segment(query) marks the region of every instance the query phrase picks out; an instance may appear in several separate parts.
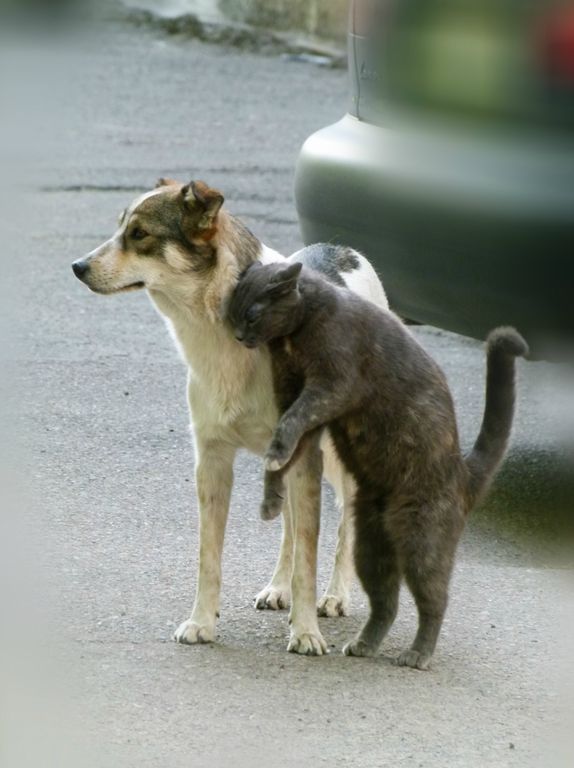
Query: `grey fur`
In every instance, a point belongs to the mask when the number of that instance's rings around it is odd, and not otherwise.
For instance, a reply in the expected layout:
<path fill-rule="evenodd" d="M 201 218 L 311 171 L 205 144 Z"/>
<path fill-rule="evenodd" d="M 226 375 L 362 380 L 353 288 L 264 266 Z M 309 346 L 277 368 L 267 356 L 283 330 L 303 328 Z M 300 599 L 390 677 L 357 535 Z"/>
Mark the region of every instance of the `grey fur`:
<path fill-rule="evenodd" d="M 251 348 L 267 341 L 271 353 L 275 392 L 281 417 L 266 455 L 265 499 L 262 514 L 267 520 L 278 512 L 282 474 L 300 456 L 303 444 L 327 426 L 339 457 L 355 481 L 355 568 L 370 601 L 371 615 L 357 638 L 346 646 L 345 654 L 359 656 L 374 655 L 397 614 L 400 581 L 404 577 L 415 599 L 419 614 L 419 628 L 412 646 L 398 657 L 398 664 L 426 670 L 437 642 L 447 604 L 449 582 L 457 544 L 467 515 L 487 487 L 503 457 L 513 420 L 515 356 L 527 353 L 527 345 L 514 329 L 498 329 L 489 336 L 486 408 L 483 425 L 473 451 L 466 460 L 461 456 L 453 403 L 443 372 L 393 314 L 327 282 L 323 276 L 294 264 L 253 265 L 241 279 L 229 305 L 228 315 L 238 339 Z"/>

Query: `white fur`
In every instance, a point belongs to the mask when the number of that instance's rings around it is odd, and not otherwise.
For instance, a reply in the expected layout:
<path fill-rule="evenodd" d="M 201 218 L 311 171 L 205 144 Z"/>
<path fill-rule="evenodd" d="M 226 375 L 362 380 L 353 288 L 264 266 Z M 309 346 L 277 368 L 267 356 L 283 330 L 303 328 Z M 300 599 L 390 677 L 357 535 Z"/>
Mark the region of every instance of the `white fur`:
<path fill-rule="evenodd" d="M 361 254 L 357 252 L 356 255 L 359 259 L 360 265 L 359 269 L 348 272 L 341 273 L 342 278 L 349 289 L 366 299 L 385 309 L 389 308 L 388 301 L 383 286 L 370 262 Z"/>

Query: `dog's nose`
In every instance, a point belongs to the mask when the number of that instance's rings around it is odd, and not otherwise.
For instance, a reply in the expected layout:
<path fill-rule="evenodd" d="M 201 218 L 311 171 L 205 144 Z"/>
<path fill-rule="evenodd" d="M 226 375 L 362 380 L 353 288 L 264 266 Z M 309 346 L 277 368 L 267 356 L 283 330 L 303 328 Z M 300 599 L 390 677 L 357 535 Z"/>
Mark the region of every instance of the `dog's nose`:
<path fill-rule="evenodd" d="M 78 260 L 73 263 L 72 266 L 73 271 L 77 278 L 82 279 L 89 270 L 89 264 L 84 260 Z"/>

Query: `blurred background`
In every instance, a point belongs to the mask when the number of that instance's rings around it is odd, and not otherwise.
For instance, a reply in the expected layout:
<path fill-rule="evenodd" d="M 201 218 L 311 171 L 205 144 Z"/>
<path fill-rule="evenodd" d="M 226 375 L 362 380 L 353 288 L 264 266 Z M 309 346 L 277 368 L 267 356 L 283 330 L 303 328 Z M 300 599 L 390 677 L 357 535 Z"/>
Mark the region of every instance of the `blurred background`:
<path fill-rule="evenodd" d="M 512 0 L 306 0 L 135 0 L 100 2 L 0 0 L 0 313 L 1 455 L 0 578 L 3 608 L 0 698 L 0 763 L 12 766 L 154 766 L 251 766 L 380 765 L 483 767 L 571 765 L 571 549 L 573 436 L 574 9 L 571 2 Z M 412 634 L 416 614 L 407 594 L 380 660 L 348 664 L 339 651 L 367 612 L 358 588 L 349 618 L 321 620 L 332 654 L 319 662 L 286 655 L 287 617 L 252 611 L 251 599 L 270 577 L 279 541 L 279 528 L 258 522 L 261 465 L 251 456 L 240 457 L 226 547 L 222 615 L 215 647 L 186 649 L 171 644 L 171 632 L 189 609 L 194 587 L 197 520 L 183 370 L 163 326 L 142 294 L 105 299 L 89 294 L 73 277 L 69 264 L 110 236 L 120 211 L 161 176 L 204 179 L 223 190 L 229 207 L 266 243 L 286 254 L 317 240 L 351 244 L 373 260 L 395 309 L 445 370 L 455 398 L 462 442 L 468 448 L 477 433 L 483 406 L 484 358 L 481 340 L 492 325 L 512 322 L 528 337 L 534 359 L 520 364 L 518 409 L 511 451 L 490 497 L 472 517 L 462 542 L 451 606 L 432 673 L 407 675 L 388 661 Z M 321 544 L 320 589 L 327 582 L 338 515 L 326 488 Z"/>

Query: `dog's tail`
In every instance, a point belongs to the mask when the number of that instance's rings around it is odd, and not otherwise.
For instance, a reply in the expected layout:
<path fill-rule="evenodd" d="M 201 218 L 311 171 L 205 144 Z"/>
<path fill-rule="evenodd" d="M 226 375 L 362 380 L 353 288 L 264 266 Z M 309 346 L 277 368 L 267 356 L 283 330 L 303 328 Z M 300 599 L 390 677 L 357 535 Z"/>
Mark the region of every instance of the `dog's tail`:
<path fill-rule="evenodd" d="M 515 403 L 515 357 L 526 356 L 529 352 L 527 343 L 515 329 L 508 327 L 500 327 L 491 332 L 487 339 L 487 373 L 485 409 L 480 433 L 472 450 L 465 460 L 469 471 L 469 510 L 485 494 L 504 456 L 511 430 Z"/>

